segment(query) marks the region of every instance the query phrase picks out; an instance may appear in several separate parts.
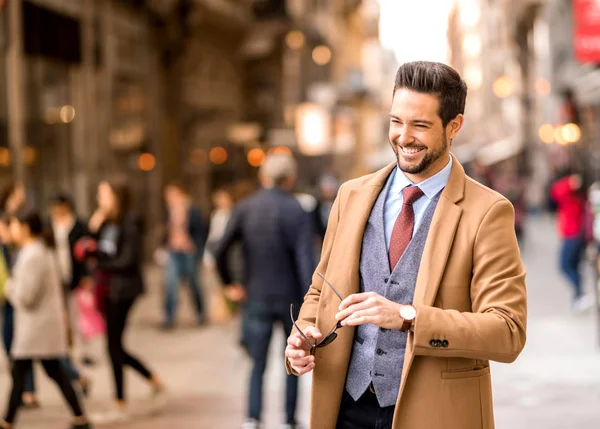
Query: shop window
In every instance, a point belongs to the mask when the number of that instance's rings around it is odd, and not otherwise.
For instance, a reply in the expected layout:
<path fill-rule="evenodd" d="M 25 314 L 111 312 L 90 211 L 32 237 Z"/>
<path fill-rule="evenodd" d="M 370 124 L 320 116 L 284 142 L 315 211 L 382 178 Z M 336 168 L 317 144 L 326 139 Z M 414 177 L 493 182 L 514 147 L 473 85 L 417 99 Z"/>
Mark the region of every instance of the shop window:
<path fill-rule="evenodd" d="M 77 20 L 36 5 L 26 0 L 23 5 L 24 50 L 27 54 L 49 58 L 69 63 L 73 63 L 77 64 L 81 63 L 81 33 L 80 24 Z"/>

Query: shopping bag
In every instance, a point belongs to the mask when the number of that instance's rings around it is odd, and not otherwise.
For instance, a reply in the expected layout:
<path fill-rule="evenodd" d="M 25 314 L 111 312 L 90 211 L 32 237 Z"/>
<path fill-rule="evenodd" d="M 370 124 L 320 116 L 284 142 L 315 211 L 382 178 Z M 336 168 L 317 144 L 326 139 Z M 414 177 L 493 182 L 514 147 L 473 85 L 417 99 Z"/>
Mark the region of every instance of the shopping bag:
<path fill-rule="evenodd" d="M 92 290 L 84 288 L 78 288 L 75 292 L 75 299 L 78 311 L 78 326 L 81 334 L 85 340 L 89 340 L 93 338 L 104 334 L 106 330 L 105 320 L 96 305 L 96 298 L 94 293 Z"/>

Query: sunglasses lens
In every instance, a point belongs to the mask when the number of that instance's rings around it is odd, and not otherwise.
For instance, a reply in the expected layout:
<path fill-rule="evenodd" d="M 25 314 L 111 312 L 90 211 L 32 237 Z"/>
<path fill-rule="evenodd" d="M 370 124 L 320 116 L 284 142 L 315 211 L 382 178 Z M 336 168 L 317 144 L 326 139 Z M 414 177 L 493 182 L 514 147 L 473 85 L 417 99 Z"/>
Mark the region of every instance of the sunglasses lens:
<path fill-rule="evenodd" d="M 318 347 L 323 347 L 328 345 L 332 343 L 337 337 L 337 333 L 335 332 L 334 332 L 333 333 L 329 335 L 320 343 L 319 343 Z"/>

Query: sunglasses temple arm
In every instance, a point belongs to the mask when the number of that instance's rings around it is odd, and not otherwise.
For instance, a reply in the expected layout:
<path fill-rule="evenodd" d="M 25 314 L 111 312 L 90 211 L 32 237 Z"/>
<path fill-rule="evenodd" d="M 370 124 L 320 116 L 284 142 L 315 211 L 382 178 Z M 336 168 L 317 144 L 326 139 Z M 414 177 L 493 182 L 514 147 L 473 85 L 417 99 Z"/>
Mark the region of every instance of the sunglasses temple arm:
<path fill-rule="evenodd" d="M 317 272 L 317 275 L 322 278 L 322 279 L 333 291 L 338 297 L 341 300 L 339 301 L 343 301 L 343 299 L 339 292 L 335 289 L 335 288 L 321 273 Z"/>
<path fill-rule="evenodd" d="M 298 326 L 296 322 L 293 317 L 293 307 L 291 307 L 290 310 L 291 315 L 293 324 L 296 329 L 307 343 L 313 348 L 317 345 L 313 343 L 313 342 L 309 340 L 307 336 L 306 336 Z"/>

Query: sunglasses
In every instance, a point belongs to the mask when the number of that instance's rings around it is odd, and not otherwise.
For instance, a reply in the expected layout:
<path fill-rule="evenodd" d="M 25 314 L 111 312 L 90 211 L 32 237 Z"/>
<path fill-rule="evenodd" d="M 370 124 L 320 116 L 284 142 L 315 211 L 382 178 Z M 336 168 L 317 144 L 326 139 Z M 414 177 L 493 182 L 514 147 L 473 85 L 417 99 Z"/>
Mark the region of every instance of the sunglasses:
<path fill-rule="evenodd" d="M 294 326 L 306 342 L 310 347 L 310 354 L 313 356 L 317 348 L 321 348 L 326 346 L 332 343 L 336 339 L 338 335 L 337 330 L 343 327 L 343 326 L 339 320 L 326 337 L 321 342 L 317 343 L 310 340 L 302 331 L 297 324 L 294 315 L 294 308 L 292 303 L 290 306 L 290 316 Z M 327 284 L 340 300 L 340 303 L 343 299 L 341 295 L 335 288 L 321 273 L 317 272 L 317 275 L 322 278 L 325 283 Z"/>

